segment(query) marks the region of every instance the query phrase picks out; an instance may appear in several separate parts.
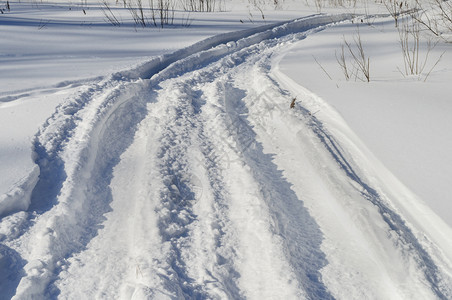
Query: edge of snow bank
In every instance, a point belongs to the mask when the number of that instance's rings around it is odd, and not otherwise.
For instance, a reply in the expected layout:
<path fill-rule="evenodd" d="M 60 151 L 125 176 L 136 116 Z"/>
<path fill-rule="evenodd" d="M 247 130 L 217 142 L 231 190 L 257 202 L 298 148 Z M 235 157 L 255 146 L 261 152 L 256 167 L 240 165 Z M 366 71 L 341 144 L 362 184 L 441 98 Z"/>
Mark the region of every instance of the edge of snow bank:
<path fill-rule="evenodd" d="M 10 191 L 0 196 L 0 219 L 8 214 L 13 213 L 19 211 L 23 211 L 27 210 L 31 202 L 31 194 L 39 179 L 40 171 L 39 165 L 34 165 L 30 173 L 15 184 L 10 190 Z"/>

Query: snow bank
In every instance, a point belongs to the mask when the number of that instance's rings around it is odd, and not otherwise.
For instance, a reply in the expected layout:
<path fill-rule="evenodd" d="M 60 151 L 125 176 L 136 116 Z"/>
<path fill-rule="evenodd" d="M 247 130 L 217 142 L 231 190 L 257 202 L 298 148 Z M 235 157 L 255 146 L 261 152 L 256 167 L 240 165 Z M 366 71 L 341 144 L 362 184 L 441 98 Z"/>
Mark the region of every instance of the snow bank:
<path fill-rule="evenodd" d="M 9 192 L 0 196 L 0 218 L 1 218 L 9 214 L 24 210 L 27 210 L 31 202 L 31 193 L 39 179 L 39 175 L 40 173 L 39 168 L 36 164 L 35 166 L 29 174 L 29 175 L 18 182 L 13 186 Z"/>

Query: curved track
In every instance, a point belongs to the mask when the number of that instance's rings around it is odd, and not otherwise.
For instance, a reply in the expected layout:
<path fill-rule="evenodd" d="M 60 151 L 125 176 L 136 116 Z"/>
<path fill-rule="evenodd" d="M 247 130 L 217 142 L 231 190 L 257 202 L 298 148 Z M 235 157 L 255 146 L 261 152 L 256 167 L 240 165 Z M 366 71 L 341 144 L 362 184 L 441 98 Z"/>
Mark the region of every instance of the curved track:
<path fill-rule="evenodd" d="M 296 87 L 276 72 L 277 56 L 291 45 L 311 33 L 350 16 L 314 16 L 283 24 L 216 37 L 148 63 L 137 69 L 121 73 L 85 88 L 78 96 L 59 107 L 36 137 L 34 145 L 41 176 L 32 193 L 30 209 L 3 218 L 1 222 L 13 232 L 3 238 L 1 252 L 10 259 L 1 259 L 7 279 L 1 288 L 16 299 L 38 298 L 85 299 L 241 299 L 363 299 L 452 298 L 451 267 L 449 259 L 429 237 L 407 222 L 391 199 L 393 193 L 373 179 L 374 174 L 361 164 L 360 149 L 337 128 L 329 128 L 322 120 L 335 114 L 321 100 L 300 87 Z M 297 100 L 294 110 L 288 106 L 296 93 Z M 321 105 L 323 117 L 315 114 Z"/>

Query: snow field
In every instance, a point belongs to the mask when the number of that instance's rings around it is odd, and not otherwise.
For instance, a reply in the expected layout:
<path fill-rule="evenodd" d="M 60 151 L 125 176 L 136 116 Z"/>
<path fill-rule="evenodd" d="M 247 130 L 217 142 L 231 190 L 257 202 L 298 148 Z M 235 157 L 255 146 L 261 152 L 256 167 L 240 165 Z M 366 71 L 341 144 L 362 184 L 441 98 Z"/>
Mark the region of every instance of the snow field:
<path fill-rule="evenodd" d="M 62 104 L 39 132 L 34 143 L 35 157 L 41 173 L 31 196 L 30 210 L 5 217 L 0 224 L 2 234 L 1 263 L 7 270 L 0 275 L 9 281 L 0 287 L 15 298 L 100 298 L 163 299 L 196 298 L 305 299 L 392 298 L 446 299 L 452 296 L 450 248 L 446 225 L 427 212 L 418 223 L 414 216 L 423 205 L 398 182 L 388 184 L 389 173 L 368 151 L 339 115 L 320 98 L 299 86 L 277 69 L 281 55 L 294 43 L 334 21 L 349 19 L 349 15 L 313 16 L 276 26 L 266 26 L 255 30 L 219 36 L 147 62 L 136 68 L 115 74 L 85 88 L 77 97 Z M 290 100 L 296 95 L 296 108 L 289 109 Z M 405 204 L 407 200 L 414 202 L 414 209 Z M 425 222 L 434 223 L 433 229 L 424 226 Z"/>
<path fill-rule="evenodd" d="M 310 35 L 304 42 L 295 44 L 286 54 L 279 64 L 281 72 L 288 76 L 299 85 L 304 87 L 321 98 L 335 109 L 377 159 L 387 169 L 413 193 L 450 226 L 452 219 L 448 190 L 452 162 L 449 153 L 451 138 L 448 128 L 452 126 L 449 116 L 451 111 L 449 96 L 452 91 L 447 79 L 451 73 L 450 44 L 440 42 L 428 55 L 426 69 L 421 75 L 405 76 L 399 37 L 392 18 L 379 18 L 366 23 L 343 23 L 314 35 Z M 358 80 L 351 79 L 346 81 L 336 58 L 340 53 L 344 39 L 352 43 L 359 30 L 365 53 L 370 58 L 371 82 L 367 84 Z M 427 41 L 430 37 L 425 31 L 421 31 L 419 58 L 424 61 L 427 54 Z M 433 66 L 442 54 L 442 58 L 426 79 L 426 74 Z M 332 79 L 331 80 L 316 62 L 314 56 Z M 316 80 L 321 77 L 325 80 Z"/>
<path fill-rule="evenodd" d="M 405 245 L 400 249 L 401 253 L 393 253 L 392 250 L 384 255 L 384 261 L 390 261 L 398 256 L 407 261 L 407 265 L 398 270 L 397 278 L 402 281 L 397 288 L 413 285 L 413 279 L 405 281 L 407 269 L 417 272 L 426 270 L 425 266 L 413 269 L 410 261 L 419 263 L 419 259 L 426 260 L 423 264 L 431 265 L 430 259 L 434 259 L 445 277 L 434 275 L 427 273 L 428 280 L 436 282 L 438 289 L 450 285 L 450 255 L 450 251 L 438 252 L 438 246 L 443 250 L 450 249 L 450 228 L 440 219 L 435 218 L 429 219 L 434 214 L 419 199 L 393 176 L 374 156 L 344 122 L 341 116 L 324 101 L 306 89 L 301 87 L 284 73 L 280 71 L 278 65 L 282 55 L 275 60 L 273 73 L 277 81 L 296 95 L 306 95 L 303 99 L 304 107 L 311 107 L 317 117 L 322 119 L 326 128 L 333 134 L 335 142 L 344 145 L 337 150 L 343 153 L 339 155 L 341 160 L 346 159 L 342 168 L 351 168 L 355 165 L 360 165 L 358 169 L 363 175 L 354 174 L 351 179 L 359 181 L 350 183 L 360 190 L 370 188 L 359 177 L 367 178 L 372 185 L 379 188 L 372 197 L 376 196 L 383 205 L 372 202 L 377 205 L 378 210 L 387 210 L 384 206 L 389 205 L 392 211 L 402 215 L 408 219 L 397 225 L 392 223 L 400 217 L 393 215 L 394 220 L 388 222 L 387 213 L 382 214 L 384 221 L 389 224 L 377 222 L 378 218 L 370 217 L 369 212 L 372 207 L 375 211 L 375 206 L 368 207 L 361 210 L 354 201 L 352 206 L 344 205 L 353 211 L 347 218 L 357 219 L 358 223 L 349 228 L 367 228 L 366 240 L 369 233 L 373 237 L 368 241 L 379 240 L 379 246 L 375 245 L 368 248 L 365 252 L 374 252 L 383 245 L 401 245 L 415 242 L 413 246 Z M 406 250 L 419 247 L 419 257 L 406 257 Z M 318 155 L 321 151 L 305 151 L 309 153 L 315 153 L 316 157 L 311 157 L 310 162 L 319 162 Z M 417 292 L 406 291 L 401 297 L 417 297 Z M 390 270 L 388 274 L 394 274 L 396 263 L 387 265 Z M 351 193 L 346 191 L 337 199 L 347 199 Z M 368 220 L 377 225 L 382 228 L 375 232 Z M 403 233 L 404 237 L 393 234 L 401 229 L 409 232 Z M 334 172 L 326 172 L 321 178 L 327 178 Z M 430 258 L 422 248 L 427 249 L 434 256 Z M 334 184 L 335 187 L 343 188 L 347 184 Z M 411 228 L 407 229 L 403 223 L 408 221 Z M 420 279 L 421 284 L 427 284 L 424 279 Z M 398 279 L 391 278 L 391 284 Z M 353 253 L 354 250 L 350 249 L 346 253 Z M 337 260 L 337 255 L 329 261 Z M 395 289 L 389 293 L 395 295 Z M 439 297 L 448 297 L 439 293 Z M 350 236 L 343 241 L 350 241 Z M 343 286 L 340 286 L 339 290 L 343 291 Z M 359 265 L 366 265 L 362 261 Z M 328 210 L 325 206 L 322 211 Z M 385 241 L 389 237 L 391 241 Z M 385 282 L 382 280 L 374 282 Z M 328 267 L 332 266 L 331 262 Z"/>
<path fill-rule="evenodd" d="M 111 84 L 110 80 L 136 80 L 153 76 L 153 80 L 157 82 L 168 77 L 175 76 L 198 65 L 225 54 L 231 51 L 235 51 L 254 43 L 265 38 L 275 37 L 305 27 L 315 27 L 322 24 L 326 24 L 335 20 L 341 20 L 351 17 L 348 15 L 341 15 L 337 16 L 325 16 L 318 18 L 308 17 L 306 21 L 302 22 L 291 22 L 282 26 L 274 25 L 270 25 L 238 32 L 228 33 L 222 34 L 199 42 L 170 54 L 166 54 L 162 55 L 140 64 L 131 69 L 114 73 L 111 77 L 104 79 L 102 85 Z M 73 104 L 61 103 L 62 109 L 74 110 L 79 109 L 84 105 L 83 101 L 89 98 L 94 91 L 87 91 Z M 9 212 L 19 210 L 17 208 L 4 205 Z M 64 117 L 59 117 L 54 126 L 58 126 L 60 120 L 64 120 Z M 195 53 L 199 53 L 188 59 L 186 57 Z M 66 125 L 61 129 L 63 130 L 71 125 Z M 239 40 L 239 44 L 235 44 L 234 40 Z M 4 196 L 7 202 L 10 196 Z M 231 43 L 221 44 L 231 40 Z M 20 181 L 16 186 L 23 184 Z M 172 64 L 172 68 L 166 68 Z M 97 86 L 96 81 L 92 85 Z M 9 194 L 15 194 L 12 190 Z M 73 122 L 70 118 L 68 122 Z M 261 31 L 263 33 L 257 34 Z M 214 47 L 216 45 L 220 46 Z"/>
<path fill-rule="evenodd" d="M 139 93 L 142 89 L 137 89 L 135 83 L 116 83 L 113 76 L 85 91 L 74 101 L 60 106 L 53 118 L 48 121 L 36 143 L 37 162 L 41 165 L 41 179 L 34 192 L 41 191 L 50 198 L 46 199 L 47 203 L 39 198 L 33 201 L 34 209 L 43 214 L 30 221 L 31 228 L 19 239 L 23 249 L 28 249 L 28 262 L 24 267 L 27 276 L 22 279 L 17 289 L 16 297 L 26 297 L 34 295 L 59 293 L 52 284 L 55 279 L 52 274 L 65 265 L 65 258 L 71 253 L 76 253 L 83 248 L 83 244 L 97 234 L 100 216 L 109 210 L 108 205 L 111 200 L 111 192 L 107 183 L 110 179 L 109 173 L 117 157 L 134 133 L 133 127 L 127 126 L 143 117 L 143 100 L 132 101 L 134 93 Z M 173 219 L 168 212 L 173 204 L 169 203 L 170 207 L 157 208 L 163 220 L 160 226 L 168 227 L 168 239 L 173 234 L 179 235 L 181 224 L 176 223 L 166 224 L 165 218 Z M 184 239 L 177 239 L 170 243 L 175 249 L 169 263 L 176 273 L 182 254 L 178 248 Z M 244 40 L 238 50 L 256 41 L 256 36 Z M 180 288 L 184 286 L 183 278 L 179 278 L 179 285 L 175 288 L 176 295 L 181 293 Z M 212 59 L 211 53 L 217 53 L 215 48 L 205 53 L 206 59 Z M 58 186 L 50 188 L 49 183 L 55 184 L 55 180 L 61 183 L 61 189 L 58 193 Z M 300 26 L 311 25 L 311 20 L 300 22 Z M 186 63 L 175 63 L 172 68 L 178 69 Z M 52 202 L 52 196 L 59 200 L 55 206 L 51 208 Z M 194 293 L 197 289 L 192 287 L 184 293 Z M 272 36 L 264 31 L 262 38 Z M 127 86 L 131 86 L 132 94 L 127 91 Z M 167 78 L 165 71 L 161 77 Z M 225 55 L 222 50 L 219 55 Z M 32 250 L 28 245 L 34 245 Z M 124 132 L 131 132 L 124 136 Z M 93 101 L 86 102 L 87 98 Z"/>
<path fill-rule="evenodd" d="M 179 10 L 176 14 L 175 25 L 164 29 L 146 28 L 137 28 L 132 21 L 129 11 L 114 1 L 108 1 L 121 16 L 123 23 L 121 27 L 114 27 L 107 22 L 98 1 L 56 3 L 45 1 L 8 1 L 11 7 L 10 11 L 5 10 L 6 1 L 0 5 L 4 12 L 0 21 L 0 39 L 2 43 L 0 50 L 0 122 L 1 126 L 0 135 L 2 142 L 0 150 L 2 168 L 0 168 L 0 198 L 6 198 L 7 203 L 17 203 L 15 195 L 29 192 L 22 185 L 34 168 L 32 156 L 31 142 L 41 126 L 52 114 L 57 106 L 85 86 L 97 83 L 112 73 L 118 73 L 129 78 L 149 77 L 170 60 L 165 54 L 172 55 L 174 61 L 181 58 L 191 45 L 200 50 L 215 42 L 219 37 L 210 38 L 221 33 L 229 33 L 223 37 L 234 41 L 238 35 L 230 31 L 249 30 L 256 32 L 255 26 L 275 23 L 300 17 L 299 12 L 292 11 L 267 14 L 265 21 L 249 15 L 249 9 L 241 4 L 238 12 L 229 12 L 225 14 L 211 13 L 191 13 L 194 22 L 188 27 L 179 26 Z M 121 70 L 136 70 L 135 66 L 145 63 L 144 69 L 148 73 L 121 74 Z M 0 215 L 4 209 L 10 213 L 19 209 L 8 204 L 8 208 L 1 208 Z"/>

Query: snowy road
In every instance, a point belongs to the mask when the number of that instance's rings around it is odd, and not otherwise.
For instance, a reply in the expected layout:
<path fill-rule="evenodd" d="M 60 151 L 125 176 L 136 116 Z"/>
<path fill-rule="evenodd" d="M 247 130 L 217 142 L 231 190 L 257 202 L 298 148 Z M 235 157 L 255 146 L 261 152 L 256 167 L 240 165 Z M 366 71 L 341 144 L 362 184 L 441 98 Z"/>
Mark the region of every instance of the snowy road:
<path fill-rule="evenodd" d="M 308 35 L 350 16 L 342 15 L 337 17 L 314 16 L 283 24 L 215 37 L 152 61 L 135 70 L 116 74 L 81 90 L 78 96 L 62 104 L 38 134 L 35 141 L 35 159 L 41 175 L 30 175 L 30 182 L 37 183 L 31 193 L 29 209 L 6 215 L 1 221 L 0 265 L 3 269 L 0 287 L 1 294 L 16 299 L 242 299 L 452 299 L 452 236 L 446 227 L 425 226 L 429 216 L 412 217 L 423 209 L 404 187 L 375 165 L 368 152 L 338 115 L 320 99 L 295 83 L 278 70 L 278 61 L 288 48 Z M 295 108 L 288 108 L 295 97 Z M 11 211 L 22 210 L 12 206 Z"/>

